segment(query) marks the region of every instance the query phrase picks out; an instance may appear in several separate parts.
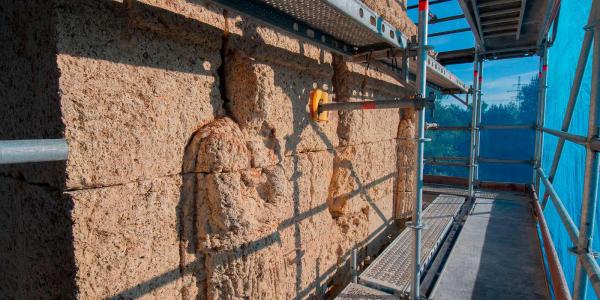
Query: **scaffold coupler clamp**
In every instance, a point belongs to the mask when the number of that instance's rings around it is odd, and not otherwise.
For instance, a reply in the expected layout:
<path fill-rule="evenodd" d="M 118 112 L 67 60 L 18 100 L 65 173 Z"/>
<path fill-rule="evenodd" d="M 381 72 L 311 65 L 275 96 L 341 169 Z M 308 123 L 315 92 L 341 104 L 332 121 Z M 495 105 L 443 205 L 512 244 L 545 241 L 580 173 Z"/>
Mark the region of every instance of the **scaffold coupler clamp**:
<path fill-rule="evenodd" d="M 437 123 L 427 123 L 426 122 L 425 127 L 426 130 L 435 129 L 439 128 L 439 124 Z"/>
<path fill-rule="evenodd" d="M 593 31 L 600 30 L 600 20 L 596 20 L 587 25 L 583 28 L 586 31 Z"/>
<path fill-rule="evenodd" d="M 423 223 L 417 224 L 414 223 L 416 222 L 409 221 L 405 223 L 405 225 L 407 228 L 416 229 L 423 229 L 427 228 L 427 225 Z"/>
<path fill-rule="evenodd" d="M 430 92 L 427 97 L 423 98 L 419 97 L 415 97 L 417 100 L 415 107 L 416 110 L 428 109 L 433 110 L 435 106 L 435 102 L 436 96 L 434 92 Z"/>
<path fill-rule="evenodd" d="M 581 255 L 585 254 L 590 253 L 589 249 L 582 249 L 576 246 L 572 247 L 570 247 L 569 246 L 568 251 L 576 255 Z"/>
<path fill-rule="evenodd" d="M 420 110 L 425 109 L 429 109 L 430 111 L 430 116 L 433 120 L 434 116 L 435 106 L 436 95 L 434 92 L 430 92 L 427 97 L 423 98 L 418 97 L 417 100 L 418 98 L 416 105 L 415 104 L 415 109 Z"/>

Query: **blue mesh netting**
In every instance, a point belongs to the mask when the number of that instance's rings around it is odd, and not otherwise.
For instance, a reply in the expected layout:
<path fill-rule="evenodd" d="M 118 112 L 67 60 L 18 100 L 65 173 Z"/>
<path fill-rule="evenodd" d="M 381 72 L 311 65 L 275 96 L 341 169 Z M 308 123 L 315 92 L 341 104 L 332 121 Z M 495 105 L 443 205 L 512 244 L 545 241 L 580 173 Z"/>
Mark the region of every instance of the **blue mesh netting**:
<path fill-rule="evenodd" d="M 556 40 L 553 46 L 549 51 L 549 62 L 547 99 L 545 123 L 546 127 L 560 130 L 568 99 L 584 35 L 583 27 L 586 25 L 592 0 L 563 0 L 560 15 Z M 561 199 L 575 223 L 579 225 L 583 186 L 585 151 L 583 147 L 566 142 L 555 179 L 554 185 Z M 576 260 L 574 255 L 569 252 L 568 248 L 573 246 L 553 204 L 550 201 L 545 210 L 545 215 L 568 283 L 572 292 Z M 591 57 L 590 57 L 570 127 L 569 132 L 586 136 L 589 110 Z M 558 138 L 547 134 L 544 137 L 544 150 L 542 162 L 544 170 L 549 173 L 555 151 Z M 600 249 L 597 230 L 594 234 L 593 249 Z M 597 299 L 592 289 L 588 284 L 587 299 Z M 544 195 L 542 186 L 540 195 Z"/>

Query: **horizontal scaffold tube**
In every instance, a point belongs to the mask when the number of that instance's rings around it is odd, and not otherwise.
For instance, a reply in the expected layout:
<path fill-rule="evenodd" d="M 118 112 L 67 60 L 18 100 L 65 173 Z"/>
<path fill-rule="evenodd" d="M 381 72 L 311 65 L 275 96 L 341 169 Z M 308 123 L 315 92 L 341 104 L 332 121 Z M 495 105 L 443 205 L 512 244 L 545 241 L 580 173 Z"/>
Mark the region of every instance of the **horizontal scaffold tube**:
<path fill-rule="evenodd" d="M 401 108 L 417 108 L 418 104 L 417 101 L 409 100 L 379 100 L 377 101 L 349 102 L 336 102 L 320 104 L 318 108 L 320 114 L 321 113 L 327 111 L 354 110 L 382 109 Z"/>
<path fill-rule="evenodd" d="M 67 160 L 68 148 L 66 141 L 63 139 L 41 139 L 39 140 L 22 140 L 0 141 L 0 164 L 9 164 L 35 162 L 58 161 Z"/>
<path fill-rule="evenodd" d="M 526 124 L 521 124 L 519 125 L 482 125 L 478 128 L 481 130 L 502 130 L 523 129 L 534 129 L 536 125 L 530 124 L 532 125 Z M 428 130 L 445 131 L 468 131 L 471 129 L 470 126 L 437 126 L 435 127 L 429 127 Z"/>
<path fill-rule="evenodd" d="M 443 156 L 438 156 L 434 157 L 427 157 L 425 158 L 431 161 L 468 161 L 469 159 L 469 157 L 461 157 Z"/>
<path fill-rule="evenodd" d="M 476 160 L 481 163 L 500 164 L 531 164 L 533 160 L 527 160 L 507 159 L 503 159 L 485 158 L 481 158 L 481 157 Z"/>
<path fill-rule="evenodd" d="M 476 159 L 477 162 L 482 163 L 486 163 L 507 164 L 529 164 L 533 161 L 529 160 L 506 159 L 484 158 L 480 158 L 482 157 Z M 427 161 L 431 163 L 441 163 L 445 164 L 447 160 L 448 161 L 461 161 L 468 162 L 470 158 L 466 157 L 426 157 Z"/>
<path fill-rule="evenodd" d="M 468 163 L 469 162 L 459 162 L 441 161 L 429 160 L 425 160 L 425 164 L 427 165 L 436 166 L 434 165 L 443 166 L 463 167 L 470 167 Z"/>

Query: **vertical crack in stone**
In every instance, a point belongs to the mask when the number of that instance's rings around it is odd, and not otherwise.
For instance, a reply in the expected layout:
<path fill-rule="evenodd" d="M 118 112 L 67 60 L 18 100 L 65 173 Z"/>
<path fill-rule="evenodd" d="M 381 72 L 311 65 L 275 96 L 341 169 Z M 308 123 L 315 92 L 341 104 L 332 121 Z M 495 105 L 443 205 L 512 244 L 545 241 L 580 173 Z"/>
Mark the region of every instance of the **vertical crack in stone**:
<path fill-rule="evenodd" d="M 222 40 L 221 47 L 219 50 L 221 62 L 220 66 L 217 69 L 217 74 L 219 78 L 219 87 L 220 93 L 223 103 L 223 110 L 227 116 L 232 116 L 229 105 L 230 105 L 230 99 L 228 98 L 226 86 L 227 84 L 226 74 L 226 69 L 227 57 L 229 49 L 229 37 L 230 33 L 229 26 L 228 11 L 223 9 L 224 25 L 224 29 L 223 33 L 221 37 Z"/>

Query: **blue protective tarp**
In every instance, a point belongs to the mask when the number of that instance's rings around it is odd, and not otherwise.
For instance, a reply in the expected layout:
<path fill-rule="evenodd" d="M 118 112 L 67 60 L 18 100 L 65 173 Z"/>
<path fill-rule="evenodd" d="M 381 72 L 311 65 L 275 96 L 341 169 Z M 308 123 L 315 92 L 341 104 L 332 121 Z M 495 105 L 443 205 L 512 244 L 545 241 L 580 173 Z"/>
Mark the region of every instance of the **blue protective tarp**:
<path fill-rule="evenodd" d="M 560 130 L 565 112 L 584 35 L 583 27 L 586 25 L 592 0 L 563 0 L 561 8 L 556 39 L 554 45 L 549 49 L 547 103 L 546 107 L 545 126 L 549 128 Z M 566 142 L 554 182 L 554 186 L 575 223 L 579 226 L 583 188 L 585 159 L 585 149 L 581 146 Z M 550 201 L 545 210 L 545 215 L 568 283 L 572 292 L 575 272 L 576 257 L 569 250 L 573 245 L 558 215 L 554 205 Z M 589 107 L 591 76 L 591 56 L 590 56 L 575 109 L 569 132 L 582 135 L 587 135 L 587 124 L 589 112 Z M 546 133 L 544 137 L 543 157 L 542 162 L 544 171 L 549 174 L 558 139 Z M 597 229 L 594 234 L 593 249 L 600 249 Z M 588 284 L 587 293 L 587 299 L 597 299 L 592 288 Z M 544 188 L 541 187 L 540 195 L 543 195 Z"/>

